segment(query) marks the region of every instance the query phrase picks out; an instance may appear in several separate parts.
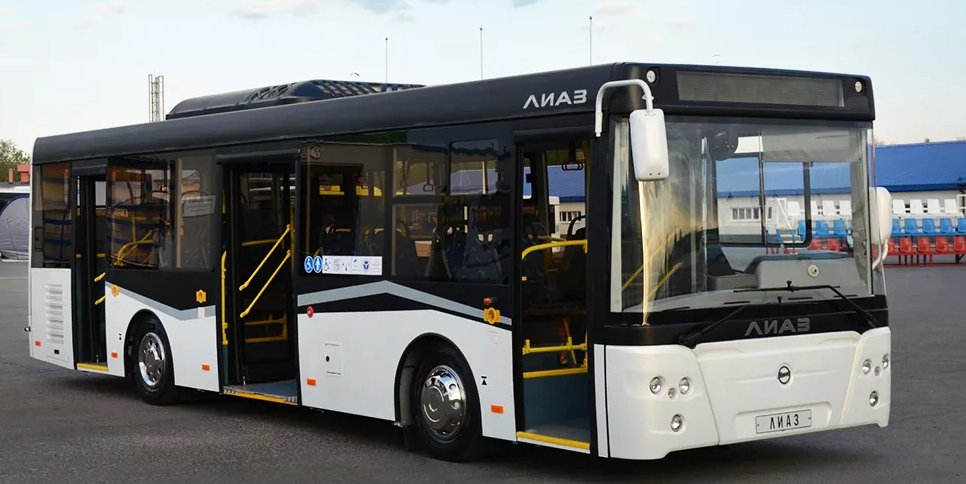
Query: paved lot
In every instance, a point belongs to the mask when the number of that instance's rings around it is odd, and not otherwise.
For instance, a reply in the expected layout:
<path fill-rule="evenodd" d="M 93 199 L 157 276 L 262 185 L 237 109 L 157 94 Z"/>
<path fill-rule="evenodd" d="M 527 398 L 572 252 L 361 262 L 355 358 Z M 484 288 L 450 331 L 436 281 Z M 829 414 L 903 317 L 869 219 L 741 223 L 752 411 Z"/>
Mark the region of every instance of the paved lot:
<path fill-rule="evenodd" d="M 887 429 L 863 428 L 764 442 L 684 452 L 656 462 L 600 462 L 566 452 L 520 446 L 485 462 L 460 465 L 441 463 L 404 450 L 399 432 L 387 423 L 237 399 L 202 400 L 163 409 L 142 404 L 122 380 L 59 369 L 28 359 L 25 335 L 26 294 L 23 264 L 0 264 L 0 482 L 22 483 L 37 482 L 181 483 L 372 482 L 664 482 L 859 483 L 966 482 L 966 302 L 966 268 L 891 268 L 888 285 L 892 295 L 894 343 L 894 393 L 892 423 Z"/>

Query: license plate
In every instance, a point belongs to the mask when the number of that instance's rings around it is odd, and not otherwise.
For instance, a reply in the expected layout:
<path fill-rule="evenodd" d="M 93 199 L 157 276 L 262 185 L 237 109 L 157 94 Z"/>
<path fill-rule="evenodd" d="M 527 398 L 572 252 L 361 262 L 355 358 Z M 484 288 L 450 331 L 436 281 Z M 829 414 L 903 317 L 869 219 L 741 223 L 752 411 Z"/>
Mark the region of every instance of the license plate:
<path fill-rule="evenodd" d="M 756 417 L 756 433 L 760 434 L 798 429 L 811 427 L 812 423 L 812 417 L 811 410 L 803 410 L 790 412 L 765 415 Z"/>

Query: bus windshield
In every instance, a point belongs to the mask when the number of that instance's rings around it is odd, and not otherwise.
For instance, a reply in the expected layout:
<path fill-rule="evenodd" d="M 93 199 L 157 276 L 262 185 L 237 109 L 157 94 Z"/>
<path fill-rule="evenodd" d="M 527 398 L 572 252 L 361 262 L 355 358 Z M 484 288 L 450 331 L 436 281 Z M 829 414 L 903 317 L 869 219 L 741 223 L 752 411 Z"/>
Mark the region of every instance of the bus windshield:
<path fill-rule="evenodd" d="M 633 174 L 627 119 L 616 122 L 614 160 L 611 262 L 611 311 L 651 313 L 664 310 L 720 306 L 727 304 L 765 302 L 781 297 L 788 301 L 789 293 L 751 292 L 745 290 L 786 285 L 789 267 L 804 274 L 807 266 L 823 267 L 805 282 L 833 285 L 849 298 L 871 293 L 870 257 L 867 245 L 869 225 L 868 194 L 871 180 L 868 174 L 869 124 L 750 119 L 669 117 L 667 121 L 670 162 L 669 178 L 655 182 L 638 182 Z M 834 291 L 818 291 L 804 295 L 797 293 L 793 299 L 836 298 Z"/>

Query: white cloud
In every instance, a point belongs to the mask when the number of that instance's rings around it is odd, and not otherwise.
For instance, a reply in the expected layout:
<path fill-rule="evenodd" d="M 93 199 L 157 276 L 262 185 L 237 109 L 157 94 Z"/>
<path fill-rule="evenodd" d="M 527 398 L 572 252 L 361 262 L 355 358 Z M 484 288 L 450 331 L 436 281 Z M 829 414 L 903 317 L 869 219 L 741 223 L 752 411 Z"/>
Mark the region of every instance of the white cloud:
<path fill-rule="evenodd" d="M 127 4 L 122 2 L 110 2 L 102 5 L 84 19 L 84 24 L 90 25 L 102 22 L 109 17 L 122 15 L 126 13 L 128 8 Z"/>
<path fill-rule="evenodd" d="M 254 20 L 259 20 L 281 15 L 310 15 L 316 13 L 332 2 L 339 2 L 355 6 L 376 14 L 397 14 L 392 20 L 399 22 L 408 22 L 415 19 L 407 13 L 409 6 L 406 0 L 245 0 L 232 13 L 237 16 Z M 539 3 L 544 0 L 511 0 L 513 6 L 519 8 Z M 419 0 L 426 3 L 437 4 L 449 3 L 455 0 Z"/>
<path fill-rule="evenodd" d="M 310 15 L 315 13 L 324 7 L 325 0 L 247 0 L 232 12 L 235 15 L 249 19 L 263 19 L 274 16 L 290 14 L 291 15 Z"/>
<path fill-rule="evenodd" d="M 619 20 L 601 20 L 594 18 L 592 27 L 594 32 L 615 32 L 621 30 L 624 26 L 624 22 Z M 581 26 L 582 30 L 589 30 L 591 26 L 589 22 L 585 22 Z"/>
<path fill-rule="evenodd" d="M 618 16 L 623 17 L 637 15 L 643 13 L 643 10 L 636 4 L 631 2 L 609 1 L 605 1 L 598 5 L 595 10 L 595 14 L 606 16 Z"/>

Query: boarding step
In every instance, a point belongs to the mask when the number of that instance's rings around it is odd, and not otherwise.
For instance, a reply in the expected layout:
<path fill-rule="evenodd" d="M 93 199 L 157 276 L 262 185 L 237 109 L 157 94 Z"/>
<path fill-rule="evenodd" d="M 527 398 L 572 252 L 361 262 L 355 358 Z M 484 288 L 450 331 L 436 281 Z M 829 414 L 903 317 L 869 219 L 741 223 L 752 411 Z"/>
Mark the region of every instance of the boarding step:
<path fill-rule="evenodd" d="M 241 385 L 226 385 L 223 390 L 223 394 L 264 401 L 293 405 L 298 405 L 298 394 L 297 381 L 294 379 L 281 381 Z"/>
<path fill-rule="evenodd" d="M 525 431 L 517 432 L 517 440 L 523 442 L 590 454 L 590 432 L 588 419 L 586 417 L 557 422 L 535 425 Z"/>
<path fill-rule="evenodd" d="M 106 361 L 100 362 L 94 362 L 88 363 L 80 362 L 76 363 L 77 369 L 82 370 L 105 373 L 109 372 L 108 364 Z"/>

